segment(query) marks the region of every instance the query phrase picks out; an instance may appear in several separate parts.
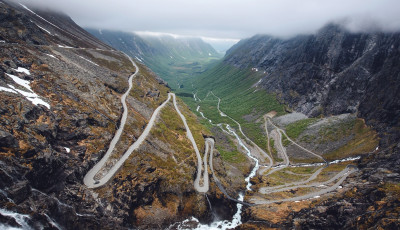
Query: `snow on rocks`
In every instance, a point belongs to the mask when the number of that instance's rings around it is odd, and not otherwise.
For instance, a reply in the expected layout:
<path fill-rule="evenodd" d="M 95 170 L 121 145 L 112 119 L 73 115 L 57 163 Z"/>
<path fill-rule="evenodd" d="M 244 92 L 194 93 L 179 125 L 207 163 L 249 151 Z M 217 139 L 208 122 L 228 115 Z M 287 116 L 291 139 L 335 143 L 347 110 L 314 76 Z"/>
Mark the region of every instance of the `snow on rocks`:
<path fill-rule="evenodd" d="M 70 49 L 74 47 L 60 45 L 58 44 L 57 46 L 61 48 L 66 48 Z"/>
<path fill-rule="evenodd" d="M 32 90 L 30 86 L 30 82 L 26 80 L 24 80 L 14 75 L 5 73 L 8 76 L 16 83 L 29 91 L 29 92 L 22 90 L 18 89 L 14 86 L 9 84 L 8 85 L 9 88 L 4 87 L 0 87 L 0 91 L 4 91 L 23 95 L 27 100 L 31 101 L 34 105 L 38 105 L 40 104 L 46 106 L 49 110 L 50 108 L 50 104 L 41 99 L 39 95 L 38 95 Z M 29 70 L 19 67 L 15 70 L 18 72 L 22 72 L 28 74 L 30 74 Z"/>
<path fill-rule="evenodd" d="M 0 91 L 3 91 L 13 93 L 17 93 L 17 92 L 9 88 L 3 87 L 0 86 Z"/>
<path fill-rule="evenodd" d="M 85 60 L 97 66 L 99 66 L 99 65 L 83 57 L 78 55 L 79 58 L 80 56 L 80 58 Z"/>
<path fill-rule="evenodd" d="M 53 55 L 49 54 L 44 54 L 50 57 L 54 58 L 58 60 L 58 58 Z"/>
<path fill-rule="evenodd" d="M 42 27 L 37 24 L 35 25 L 38 26 L 40 29 L 53 36 L 50 31 Z"/>
<path fill-rule="evenodd" d="M 33 92 L 30 86 L 30 82 L 26 80 L 24 80 L 14 75 L 10 74 L 5 73 L 7 74 L 6 75 L 13 79 L 13 81 L 25 88 L 32 92 Z"/>
<path fill-rule="evenodd" d="M 21 67 L 16 68 L 18 69 L 12 69 L 15 71 L 21 73 L 26 73 L 24 74 L 30 75 L 30 71 L 28 69 Z"/>

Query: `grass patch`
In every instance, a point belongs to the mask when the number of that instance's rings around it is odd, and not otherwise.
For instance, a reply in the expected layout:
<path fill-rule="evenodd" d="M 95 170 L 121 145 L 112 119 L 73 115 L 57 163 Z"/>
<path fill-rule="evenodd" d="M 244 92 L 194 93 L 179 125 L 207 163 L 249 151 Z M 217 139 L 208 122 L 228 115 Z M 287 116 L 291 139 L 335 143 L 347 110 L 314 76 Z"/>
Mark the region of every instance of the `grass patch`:
<path fill-rule="evenodd" d="M 300 134 L 306 130 L 308 126 L 315 122 L 318 119 L 316 118 L 307 118 L 309 119 L 305 119 L 294 122 L 286 126 L 286 132 L 288 136 L 292 139 L 296 139 Z"/>
<path fill-rule="evenodd" d="M 358 118 L 353 121 L 353 127 L 349 128 L 346 123 L 344 130 L 350 130 L 349 132 L 354 135 L 354 138 L 345 145 L 334 151 L 323 155 L 325 159 L 329 160 L 339 159 L 351 156 L 359 155 L 365 153 L 371 152 L 377 147 L 379 143 L 379 139 L 377 133 L 370 127 L 366 126 L 364 120 Z M 339 134 L 340 136 L 340 131 Z"/>
<path fill-rule="evenodd" d="M 318 167 L 296 167 L 292 168 L 287 168 L 283 170 L 288 171 L 298 174 L 310 174 L 314 173 L 317 168 Z"/>
<path fill-rule="evenodd" d="M 216 148 L 220 154 L 222 159 L 227 162 L 232 163 L 241 163 L 246 161 L 246 158 L 242 153 L 237 150 L 231 151 L 227 151 L 220 146 L 217 145 Z"/>
<path fill-rule="evenodd" d="M 282 135 L 282 145 L 285 147 L 289 146 L 291 143 L 286 136 L 287 135 Z"/>
<path fill-rule="evenodd" d="M 278 162 L 282 162 L 284 160 L 278 157 L 278 153 L 275 147 L 275 142 L 273 138 L 270 138 L 270 148 L 271 152 L 270 153 L 273 159 Z"/>

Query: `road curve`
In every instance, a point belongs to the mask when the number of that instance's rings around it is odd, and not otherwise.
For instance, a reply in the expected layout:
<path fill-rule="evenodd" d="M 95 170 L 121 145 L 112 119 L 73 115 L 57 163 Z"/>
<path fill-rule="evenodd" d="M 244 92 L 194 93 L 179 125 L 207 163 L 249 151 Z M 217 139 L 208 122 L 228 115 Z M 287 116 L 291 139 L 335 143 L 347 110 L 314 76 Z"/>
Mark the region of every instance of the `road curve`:
<path fill-rule="evenodd" d="M 277 143 L 278 147 L 277 151 L 282 155 L 284 159 L 284 164 L 280 166 L 282 167 L 275 168 L 268 172 L 265 176 L 267 176 L 271 174 L 281 170 L 289 166 L 289 158 L 285 149 L 282 143 L 282 134 L 276 129 L 275 129 L 271 131 L 271 135 L 274 134 L 273 136 L 274 138 L 275 143 Z"/>
<path fill-rule="evenodd" d="M 280 202 L 294 201 L 298 201 L 307 199 L 312 198 L 317 198 L 321 195 L 331 192 L 337 189 L 349 175 L 358 170 L 357 169 L 357 168 L 353 166 L 348 166 L 347 168 L 338 174 L 339 175 L 340 173 L 340 176 L 335 176 L 335 179 L 341 178 L 333 185 L 315 192 L 309 193 L 305 195 L 290 198 L 275 200 L 264 200 L 252 199 L 253 204 L 268 204 Z M 334 180 L 330 179 L 329 181 L 331 182 Z M 317 183 L 322 185 L 324 183 Z"/>
<path fill-rule="evenodd" d="M 97 183 L 98 182 L 94 180 L 94 177 L 100 170 L 104 165 L 111 155 L 124 129 L 128 113 L 128 111 L 126 103 L 126 98 L 129 94 L 132 87 L 132 81 L 135 76 L 139 73 L 139 68 L 136 64 L 130 57 L 125 54 L 129 59 L 136 69 L 134 74 L 131 75 L 128 81 L 129 85 L 129 87 L 127 91 L 123 94 L 121 98 L 121 102 L 123 106 L 123 112 L 120 125 L 112 140 L 106 153 L 102 159 L 88 172 L 84 178 L 84 184 L 90 188 L 95 188 L 104 185 L 108 180 L 107 181 L 103 180 L 103 178 Z"/>
<path fill-rule="evenodd" d="M 260 188 L 259 192 L 263 194 L 267 194 L 270 191 L 286 187 L 300 185 L 305 184 L 315 179 L 321 172 L 326 166 L 325 167 L 321 167 L 317 170 L 308 178 L 306 180 L 289 183 L 288 183 L 281 185 L 269 187 L 264 187 Z"/>
<path fill-rule="evenodd" d="M 137 149 L 142 143 L 145 140 L 154 124 L 155 121 L 161 109 L 167 104 L 171 97 L 171 94 L 169 94 L 167 100 L 162 103 L 154 112 L 148 123 L 148 124 L 143 132 L 139 137 L 136 142 L 132 144 L 124 154 L 113 166 L 107 173 L 106 175 L 97 181 L 93 178 L 104 165 L 110 156 L 115 146 L 115 144 L 109 148 L 108 152 L 107 150 L 108 156 L 107 154 L 87 173 L 84 179 L 84 184 L 90 188 L 96 188 L 101 186 L 108 182 L 114 175 L 117 171 L 129 157 L 133 151 Z M 120 125 L 125 124 L 125 120 L 123 124 L 122 121 Z M 119 132 L 115 135 L 121 135 Z M 117 140 L 118 142 L 119 136 Z"/>
<path fill-rule="evenodd" d="M 169 94 L 173 96 L 173 103 L 176 110 L 180 117 L 183 122 L 186 129 L 186 136 L 188 137 L 192 144 L 196 154 L 197 158 L 197 174 L 196 178 L 194 182 L 194 187 L 198 192 L 202 192 L 204 193 L 208 191 L 209 189 L 209 181 L 207 167 L 207 150 L 204 157 L 204 172 L 203 169 L 201 156 L 193 136 L 186 121 L 186 119 L 180 111 L 177 105 L 176 98 L 175 94 L 171 93 Z M 200 185 L 200 183 L 202 171 L 203 171 L 203 185 Z M 206 149 L 207 147 L 209 145 L 206 145 Z"/>
<path fill-rule="evenodd" d="M 271 190 L 262 192 L 264 194 L 274 193 L 284 191 L 300 188 L 314 187 L 318 187 L 329 184 L 335 181 L 345 175 L 349 172 L 353 170 L 351 167 L 347 167 L 341 171 L 337 174 L 326 181 L 322 182 L 316 182 L 308 184 L 301 184 L 293 186 L 286 187 L 278 189 Z"/>
<path fill-rule="evenodd" d="M 318 158 L 319 158 L 325 162 L 325 164 L 329 164 L 328 163 L 326 160 L 326 159 L 319 155 L 303 147 L 298 144 L 288 136 L 284 130 L 279 128 L 280 127 L 277 127 L 268 117 L 268 119 L 273 126 L 280 132 L 284 134 L 288 140 L 301 149 L 317 157 Z"/>

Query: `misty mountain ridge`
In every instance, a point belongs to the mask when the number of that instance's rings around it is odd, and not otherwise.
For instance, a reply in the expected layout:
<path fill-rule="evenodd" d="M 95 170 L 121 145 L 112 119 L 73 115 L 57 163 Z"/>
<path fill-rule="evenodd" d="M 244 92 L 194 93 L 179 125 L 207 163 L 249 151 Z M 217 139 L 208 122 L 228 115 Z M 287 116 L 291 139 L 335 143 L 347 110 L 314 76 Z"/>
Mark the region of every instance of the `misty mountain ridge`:
<path fill-rule="evenodd" d="M 86 29 L 92 34 L 102 41 L 115 48 L 124 51 L 129 55 L 146 64 L 161 77 L 168 82 L 172 88 L 180 87 L 182 80 L 205 71 L 209 65 L 223 57 L 211 45 L 205 42 L 201 38 L 187 37 L 176 37 L 164 34 L 156 36 L 150 35 L 144 35 L 127 32 L 104 30 Z"/>

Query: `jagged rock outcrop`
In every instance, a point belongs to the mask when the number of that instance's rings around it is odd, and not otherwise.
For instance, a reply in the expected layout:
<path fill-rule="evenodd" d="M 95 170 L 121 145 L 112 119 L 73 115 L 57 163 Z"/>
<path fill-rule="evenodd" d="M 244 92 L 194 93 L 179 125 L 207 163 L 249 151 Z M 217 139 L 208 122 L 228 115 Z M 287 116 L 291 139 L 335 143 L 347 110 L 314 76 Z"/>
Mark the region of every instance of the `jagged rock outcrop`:
<path fill-rule="evenodd" d="M 292 211 L 289 219 L 282 219 L 272 223 L 262 218 L 261 210 L 248 209 L 243 216 L 247 222 L 241 229 L 283 226 L 287 228 L 333 229 L 342 228 L 350 229 L 357 228 L 399 228 L 400 222 L 394 217 L 399 215 L 398 211 L 399 191 L 399 160 L 400 152 L 398 144 L 400 137 L 400 37 L 400 33 L 352 33 L 337 25 L 329 24 L 313 35 L 303 35 L 288 39 L 280 39 L 263 35 L 258 35 L 240 42 L 228 51 L 224 60 L 225 64 L 241 68 L 247 68 L 264 75 L 254 87 L 276 94 L 281 101 L 290 105 L 293 110 L 313 116 L 349 113 L 355 113 L 358 117 L 363 118 L 380 133 L 380 149 L 363 157 L 358 163 L 360 170 L 348 183 L 355 187 L 351 191 L 336 195 L 323 203 L 315 202 L 299 211 Z"/>

